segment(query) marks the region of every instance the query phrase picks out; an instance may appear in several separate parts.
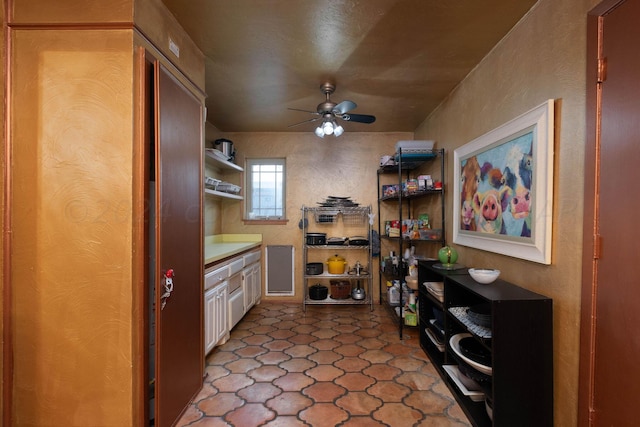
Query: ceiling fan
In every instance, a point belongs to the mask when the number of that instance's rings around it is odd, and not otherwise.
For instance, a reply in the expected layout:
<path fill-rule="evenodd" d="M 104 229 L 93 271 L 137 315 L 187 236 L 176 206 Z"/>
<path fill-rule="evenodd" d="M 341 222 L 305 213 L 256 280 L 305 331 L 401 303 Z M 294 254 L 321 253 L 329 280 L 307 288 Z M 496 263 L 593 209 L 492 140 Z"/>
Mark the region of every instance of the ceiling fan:
<path fill-rule="evenodd" d="M 352 101 L 346 100 L 337 104 L 331 101 L 330 96 L 335 90 L 335 85 L 331 83 L 327 82 L 321 85 L 320 90 L 326 95 L 326 100 L 317 106 L 317 111 L 312 111 L 293 108 L 288 108 L 291 110 L 307 112 L 319 116 L 288 126 L 289 127 L 297 126 L 306 123 L 322 120 L 322 123 L 316 128 L 315 132 L 317 136 L 322 137 L 333 134 L 338 138 L 345 130 L 337 123 L 336 119 L 369 124 L 375 122 L 376 118 L 372 115 L 354 114 L 347 113 L 356 108 L 357 104 Z"/>

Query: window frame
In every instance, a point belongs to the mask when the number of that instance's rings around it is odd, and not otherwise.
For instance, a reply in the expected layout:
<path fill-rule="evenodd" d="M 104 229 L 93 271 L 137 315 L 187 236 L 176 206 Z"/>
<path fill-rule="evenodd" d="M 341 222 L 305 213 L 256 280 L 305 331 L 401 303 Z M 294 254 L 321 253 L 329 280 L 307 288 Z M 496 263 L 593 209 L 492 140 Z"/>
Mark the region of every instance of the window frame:
<path fill-rule="evenodd" d="M 245 200 L 243 214 L 245 222 L 256 223 L 287 223 L 286 194 L 286 158 L 282 157 L 270 157 L 266 158 L 245 158 Z M 253 178 L 254 174 L 253 167 L 257 165 L 274 165 L 282 167 L 281 193 L 282 201 L 282 216 L 251 216 L 250 214 L 253 209 L 253 191 L 254 193 Z"/>

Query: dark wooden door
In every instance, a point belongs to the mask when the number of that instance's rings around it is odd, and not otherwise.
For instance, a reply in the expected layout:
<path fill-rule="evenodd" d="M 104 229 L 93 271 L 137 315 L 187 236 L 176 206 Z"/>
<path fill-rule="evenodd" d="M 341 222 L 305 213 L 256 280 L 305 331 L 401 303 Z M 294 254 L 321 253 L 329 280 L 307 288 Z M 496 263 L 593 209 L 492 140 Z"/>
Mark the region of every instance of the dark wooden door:
<path fill-rule="evenodd" d="M 583 317 L 583 321 L 591 322 L 590 338 L 592 354 L 590 360 L 591 371 L 590 398 L 591 426 L 626 426 L 637 425 L 637 400 L 640 395 L 640 334 L 637 329 L 640 324 L 640 252 L 638 248 L 638 214 L 640 210 L 640 199 L 636 185 L 640 180 L 640 56 L 637 52 L 640 41 L 640 0 L 627 0 L 608 10 L 599 16 L 599 52 L 601 69 L 606 71 L 599 74 L 600 138 L 596 140 L 594 179 L 594 211 L 595 259 L 593 263 L 592 306 L 593 310 L 590 320 Z M 585 234 L 585 241 L 592 237 Z"/>
<path fill-rule="evenodd" d="M 157 246 L 155 311 L 156 329 L 155 426 L 172 426 L 192 398 L 199 392 L 202 384 L 203 362 L 202 323 L 203 307 L 202 211 L 201 207 L 202 129 L 202 103 L 160 64 L 156 69 L 156 192 L 156 226 Z M 169 269 L 174 270 L 173 290 L 168 298 L 161 298 L 165 291 L 165 277 Z"/>

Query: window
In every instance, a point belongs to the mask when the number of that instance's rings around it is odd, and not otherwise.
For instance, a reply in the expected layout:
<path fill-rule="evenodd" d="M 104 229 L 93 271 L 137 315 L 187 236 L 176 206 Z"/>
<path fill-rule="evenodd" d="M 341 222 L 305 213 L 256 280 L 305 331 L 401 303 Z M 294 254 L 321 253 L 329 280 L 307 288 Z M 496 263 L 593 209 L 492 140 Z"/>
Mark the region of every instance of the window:
<path fill-rule="evenodd" d="M 269 159 L 246 159 L 245 208 L 245 218 L 251 220 L 258 220 L 273 219 L 277 220 L 286 218 L 285 167 L 285 158 L 271 158 Z"/>

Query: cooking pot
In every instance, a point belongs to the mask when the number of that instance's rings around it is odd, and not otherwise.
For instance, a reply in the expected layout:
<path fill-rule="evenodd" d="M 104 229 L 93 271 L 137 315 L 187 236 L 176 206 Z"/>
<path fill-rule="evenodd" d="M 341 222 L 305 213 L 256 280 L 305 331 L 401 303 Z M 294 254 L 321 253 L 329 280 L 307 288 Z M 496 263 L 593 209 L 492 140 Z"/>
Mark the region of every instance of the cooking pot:
<path fill-rule="evenodd" d="M 344 274 L 346 267 L 346 262 L 345 258 L 336 254 L 328 259 L 327 263 L 328 265 L 328 270 L 329 274 Z"/>
<path fill-rule="evenodd" d="M 320 262 L 312 262 L 306 264 L 306 274 L 309 275 L 318 275 L 323 273 L 324 269 L 324 264 Z"/>
<path fill-rule="evenodd" d="M 360 287 L 360 280 L 357 280 L 357 285 L 355 289 L 352 289 L 352 294 L 351 292 L 352 299 L 357 300 L 361 300 L 365 299 L 366 295 L 365 291 L 364 289 Z"/>
<path fill-rule="evenodd" d="M 229 140 L 225 139 L 218 139 L 214 141 L 215 145 L 221 145 L 221 150 L 224 155 L 229 159 L 227 160 L 233 161 L 235 156 L 235 151 L 233 147 L 233 142 Z"/>
<path fill-rule="evenodd" d="M 307 233 L 306 236 L 306 244 L 309 245 L 325 245 L 326 243 L 326 233 Z"/>
<path fill-rule="evenodd" d="M 327 287 L 320 284 L 316 284 L 310 287 L 309 288 L 309 298 L 313 300 L 323 300 L 327 298 L 328 294 L 328 289 Z"/>

